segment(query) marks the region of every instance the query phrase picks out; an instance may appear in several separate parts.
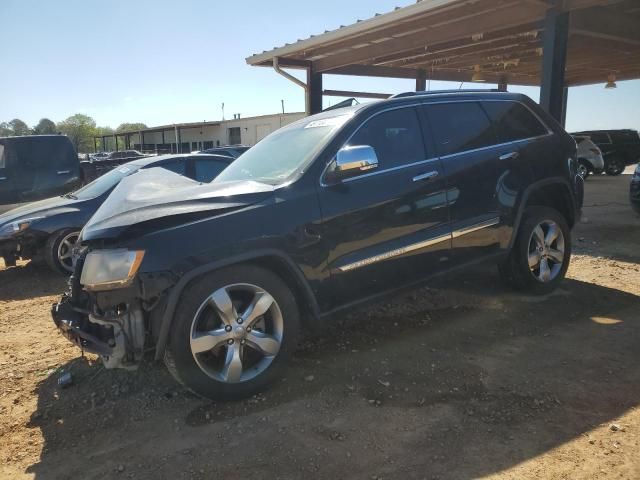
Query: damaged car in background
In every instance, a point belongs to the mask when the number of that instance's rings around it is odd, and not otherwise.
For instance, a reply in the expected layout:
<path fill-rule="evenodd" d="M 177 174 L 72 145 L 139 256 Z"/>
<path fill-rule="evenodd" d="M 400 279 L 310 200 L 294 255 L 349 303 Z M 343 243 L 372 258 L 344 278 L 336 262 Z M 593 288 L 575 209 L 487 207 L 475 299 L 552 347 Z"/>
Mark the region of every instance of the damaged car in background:
<path fill-rule="evenodd" d="M 511 93 L 455 91 L 400 94 L 388 100 L 323 112 L 278 129 L 236 160 L 211 183 L 201 184 L 162 169 L 152 169 L 124 178 L 82 230 L 78 259 L 66 293 L 52 308 L 53 320 L 62 333 L 84 350 L 99 354 L 107 367 L 135 368 L 151 347 L 177 380 L 202 397 L 221 399 L 253 395 L 281 375 L 303 329 L 318 325 L 338 311 L 421 282 L 437 273 L 484 259 L 498 263 L 500 275 L 509 285 L 534 294 L 550 293 L 563 280 L 571 256 L 571 229 L 580 216 L 584 179 L 579 175 L 575 141 L 528 97 Z"/>
<path fill-rule="evenodd" d="M 43 259 L 52 270 L 68 275 L 73 272 L 73 254 L 81 229 L 106 199 L 118 183 L 124 178 L 146 169 L 155 168 L 162 168 L 201 182 L 209 182 L 234 160 L 223 155 L 187 155 L 167 155 L 148 158 L 140 158 L 112 170 L 92 182 L 77 190 L 55 197 L 28 204 L 0 215 L 0 255 L 7 266 L 15 266 L 17 260 Z"/>

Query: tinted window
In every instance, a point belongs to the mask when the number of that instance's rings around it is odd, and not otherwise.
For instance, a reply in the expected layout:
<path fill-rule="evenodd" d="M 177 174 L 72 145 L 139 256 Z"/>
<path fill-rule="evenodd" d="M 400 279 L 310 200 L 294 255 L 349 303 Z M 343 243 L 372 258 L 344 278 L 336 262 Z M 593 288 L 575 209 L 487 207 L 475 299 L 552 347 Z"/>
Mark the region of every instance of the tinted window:
<path fill-rule="evenodd" d="M 610 141 L 608 135 L 603 133 L 592 133 L 594 134 L 589 134 L 590 137 L 593 142 L 599 144 L 606 144 L 610 143 Z"/>
<path fill-rule="evenodd" d="M 610 132 L 611 141 L 614 143 L 636 143 L 639 141 L 637 132 Z"/>
<path fill-rule="evenodd" d="M 161 167 L 178 174 L 183 175 L 185 174 L 185 163 L 182 158 L 170 161 L 159 164 L 150 164 L 149 168 L 157 167 Z"/>
<path fill-rule="evenodd" d="M 494 102 L 483 102 L 483 106 L 494 124 L 499 142 L 506 142 L 530 138 L 546 134 L 547 130 L 533 114 L 530 110 L 520 103 L 505 101 L 496 101 Z"/>
<path fill-rule="evenodd" d="M 378 159 L 380 168 L 384 169 L 427 159 L 421 131 L 415 108 L 402 108 L 381 113 L 366 122 L 349 141 L 349 145 L 368 145 L 374 148 Z"/>
<path fill-rule="evenodd" d="M 427 110 L 435 141 L 441 155 L 447 155 L 487 146 L 497 143 L 492 126 L 487 116 L 478 103 L 474 102 L 463 102 L 461 103 L 437 104 L 428 106 Z"/>
<path fill-rule="evenodd" d="M 210 182 L 220 174 L 229 164 L 218 160 L 208 159 L 197 159 L 195 162 L 195 180 L 202 182 Z"/>

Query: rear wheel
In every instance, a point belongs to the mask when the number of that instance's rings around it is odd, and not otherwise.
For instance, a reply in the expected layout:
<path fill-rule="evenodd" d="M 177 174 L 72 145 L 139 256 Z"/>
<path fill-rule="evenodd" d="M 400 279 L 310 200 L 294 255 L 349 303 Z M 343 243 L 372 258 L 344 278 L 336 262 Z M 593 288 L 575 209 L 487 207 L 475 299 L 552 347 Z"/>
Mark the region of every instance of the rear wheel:
<path fill-rule="evenodd" d="M 616 158 L 611 158 L 606 161 L 605 171 L 607 175 L 615 176 L 620 175 L 624 171 L 625 165 L 620 159 Z"/>
<path fill-rule="evenodd" d="M 202 277 L 185 292 L 177 307 L 169 345 L 165 353 L 165 363 L 174 377 L 193 392 L 207 398 L 224 400 L 249 396 L 261 390 L 279 376 L 296 345 L 299 326 L 299 312 L 294 296 L 285 283 L 277 275 L 258 267 L 242 265 L 224 269 Z"/>
<path fill-rule="evenodd" d="M 79 238 L 80 231 L 73 229 L 64 229 L 50 235 L 46 242 L 43 254 L 45 260 L 48 266 L 54 271 L 68 275 L 73 273 L 73 250 Z"/>
<path fill-rule="evenodd" d="M 544 294 L 549 293 L 555 289 L 565 276 L 570 261 L 571 251 L 571 233 L 565 218 L 557 211 L 547 207 L 533 207 L 526 210 L 513 247 L 507 259 L 499 268 L 502 277 L 507 284 L 516 288 L 536 294 Z"/>

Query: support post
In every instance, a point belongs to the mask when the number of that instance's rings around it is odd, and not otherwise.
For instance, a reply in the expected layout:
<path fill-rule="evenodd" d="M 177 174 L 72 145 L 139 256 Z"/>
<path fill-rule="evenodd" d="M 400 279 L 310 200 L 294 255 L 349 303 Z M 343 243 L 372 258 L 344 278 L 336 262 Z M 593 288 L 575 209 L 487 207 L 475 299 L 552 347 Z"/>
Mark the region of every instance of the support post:
<path fill-rule="evenodd" d="M 566 123 L 567 104 L 568 100 L 568 96 L 569 88 L 565 86 L 563 89 L 562 109 L 561 120 L 560 122 L 563 127 L 565 127 Z"/>
<path fill-rule="evenodd" d="M 97 141 L 96 137 L 93 138 L 94 142 L 94 153 L 97 153 Z"/>
<path fill-rule="evenodd" d="M 416 92 L 423 91 L 427 90 L 426 89 L 426 74 L 424 70 L 419 70 L 418 72 L 418 76 L 416 79 Z"/>
<path fill-rule="evenodd" d="M 508 85 L 507 83 L 507 79 L 503 77 L 504 78 L 501 78 L 498 84 L 498 91 L 503 92 L 507 92 Z"/>
<path fill-rule="evenodd" d="M 115 134 L 114 133 L 113 137 L 115 145 L 115 151 L 117 152 L 119 151 L 118 148 L 117 135 Z"/>
<path fill-rule="evenodd" d="M 307 74 L 306 105 L 306 111 L 309 116 L 322 111 L 322 106 L 323 78 L 322 73 L 314 72 L 312 64 L 307 70 Z"/>
<path fill-rule="evenodd" d="M 540 104 L 547 112 L 559 122 L 562 122 L 563 99 L 566 61 L 569 20 L 569 13 L 559 11 L 557 7 L 548 10 L 544 22 L 542 71 L 542 80 L 540 96 Z"/>
<path fill-rule="evenodd" d="M 144 143 L 145 145 L 144 137 L 144 133 L 142 132 L 140 132 L 141 144 L 140 149 L 144 154 Z"/>

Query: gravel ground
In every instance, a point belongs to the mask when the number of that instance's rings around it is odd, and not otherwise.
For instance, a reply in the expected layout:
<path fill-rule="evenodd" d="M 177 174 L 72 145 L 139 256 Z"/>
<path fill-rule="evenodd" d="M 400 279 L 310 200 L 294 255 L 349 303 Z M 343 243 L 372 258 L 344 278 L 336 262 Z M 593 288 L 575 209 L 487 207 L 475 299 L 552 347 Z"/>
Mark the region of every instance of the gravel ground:
<path fill-rule="evenodd" d="M 328 326 L 326 334 L 302 344 L 286 377 L 262 395 L 234 403 L 211 403 L 198 399 L 176 385 L 162 366 L 149 362 L 134 372 L 104 370 L 93 356 L 79 357 L 79 352 L 55 332 L 48 309 L 65 287 L 65 279 L 32 264 L 0 270 L 0 478 L 58 478 L 270 478 L 454 479 L 480 477 L 507 479 L 538 478 L 640 478 L 640 345 L 640 219 L 631 212 L 627 199 L 629 175 L 588 179 L 583 221 L 574 229 L 574 255 L 567 279 L 558 291 L 546 297 L 527 297 L 502 287 L 492 266 L 476 268 L 340 318 Z M 56 385 L 60 372 L 72 372 L 74 384 L 63 390 Z"/>

